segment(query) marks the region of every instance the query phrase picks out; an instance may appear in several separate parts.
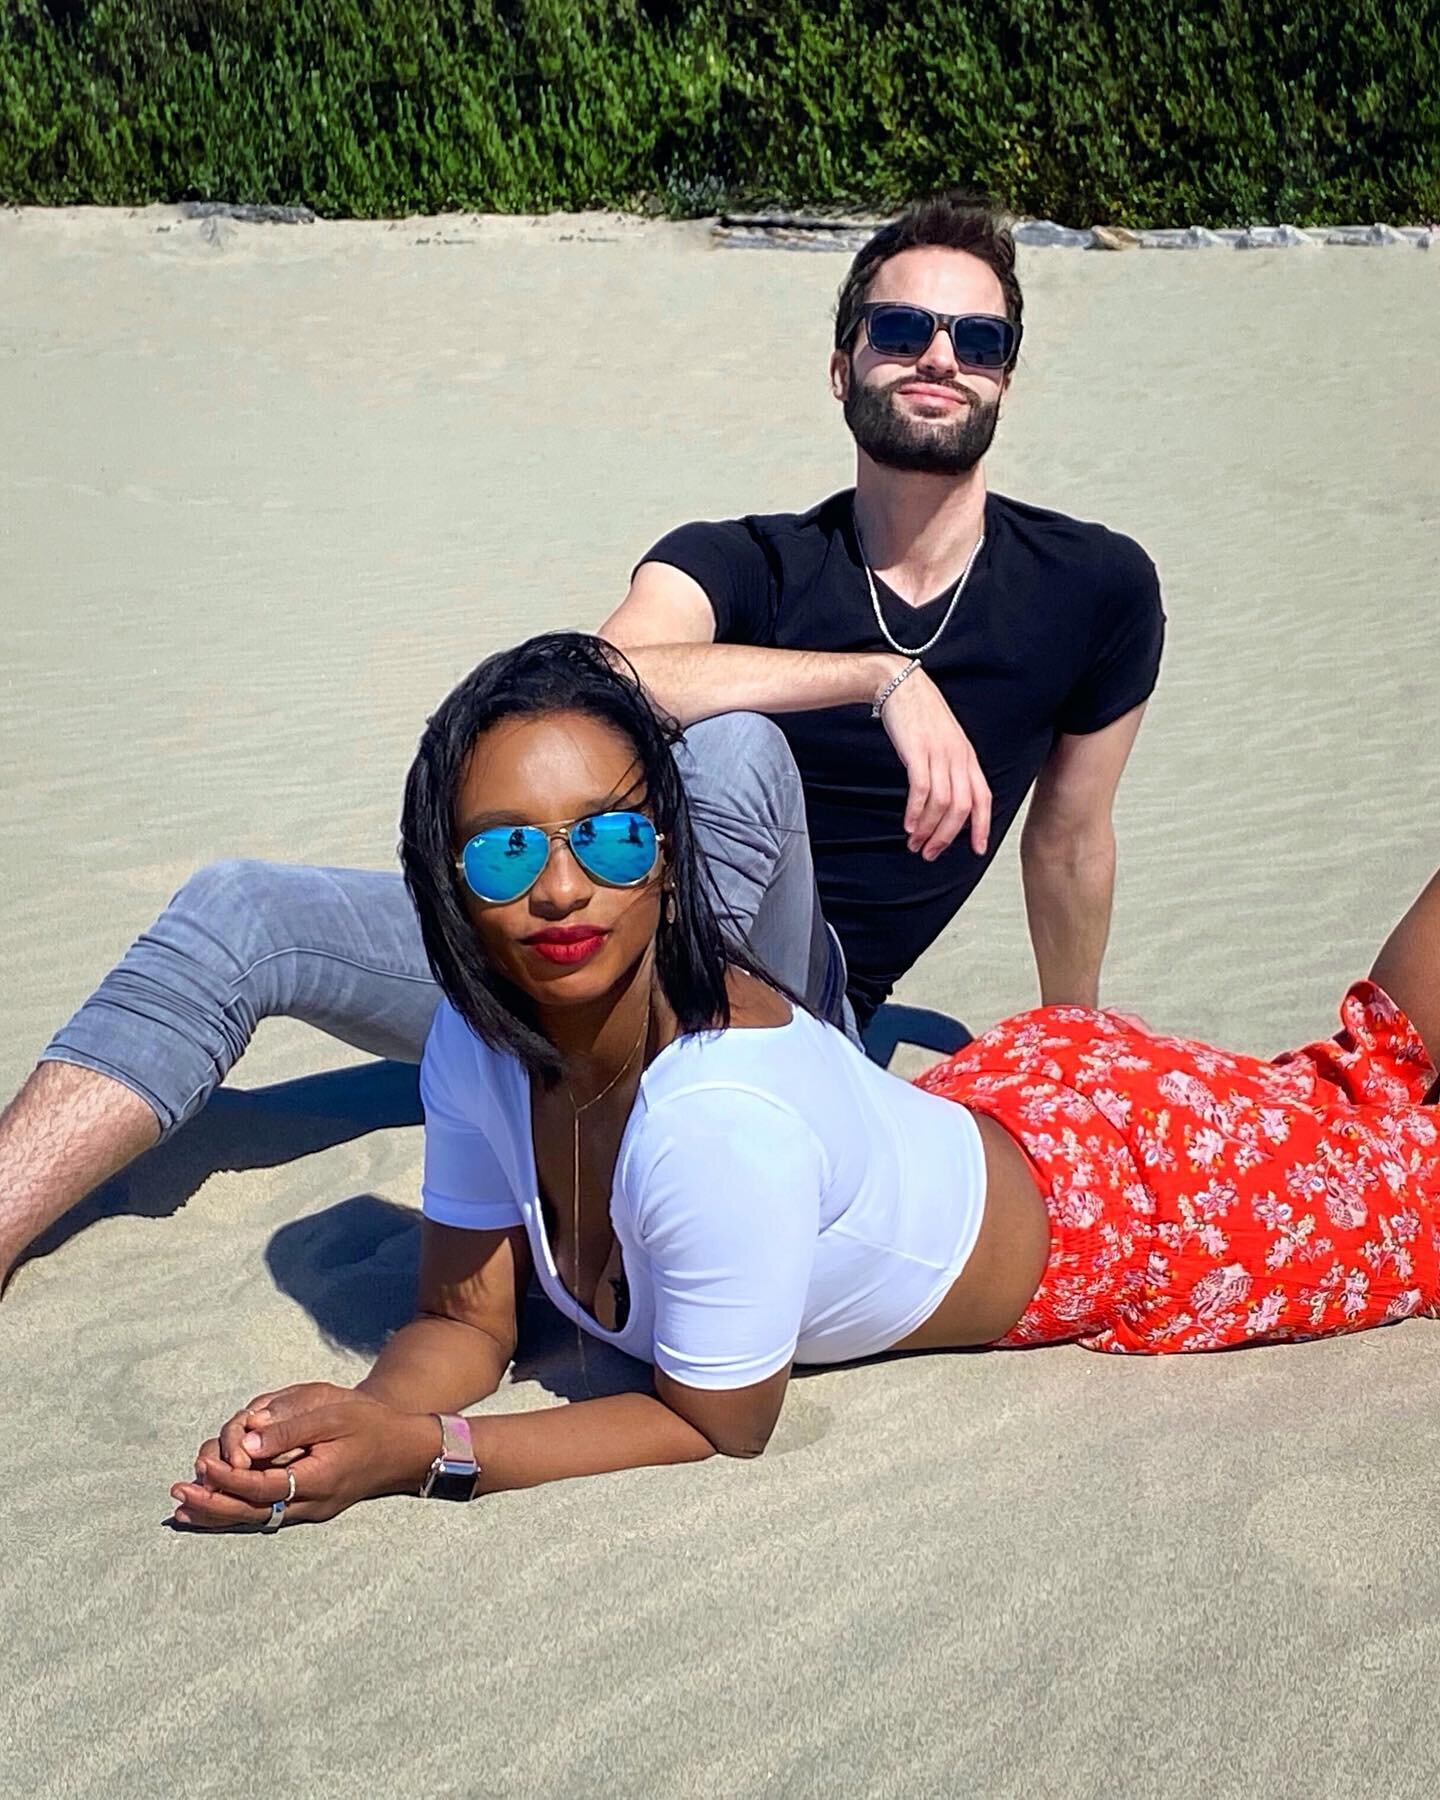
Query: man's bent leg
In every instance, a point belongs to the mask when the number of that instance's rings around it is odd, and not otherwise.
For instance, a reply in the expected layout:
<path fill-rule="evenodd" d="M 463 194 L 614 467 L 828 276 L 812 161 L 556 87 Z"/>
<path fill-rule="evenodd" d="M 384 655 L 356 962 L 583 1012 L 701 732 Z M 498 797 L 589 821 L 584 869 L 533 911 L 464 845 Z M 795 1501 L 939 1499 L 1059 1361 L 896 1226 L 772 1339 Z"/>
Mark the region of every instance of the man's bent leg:
<path fill-rule="evenodd" d="M 753 713 L 729 713 L 690 726 L 675 756 L 686 787 L 696 834 L 716 888 L 721 923 L 731 935 L 744 942 L 759 962 L 818 1012 L 855 1034 L 844 1000 L 843 958 L 822 916 L 814 873 L 801 780 L 784 734 L 771 720 Z"/>
<path fill-rule="evenodd" d="M 0 1120 L 0 1280 L 25 1245 L 96 1186 L 198 1111 L 242 1054 L 260 1017 L 294 1016 L 373 1054 L 418 1061 L 437 999 L 410 901 L 399 875 L 233 861 L 199 870 L 51 1043 L 37 1068 Z M 728 714 L 693 726 L 677 752 L 702 850 L 709 857 L 723 923 L 762 963 L 818 1010 L 844 1024 L 843 963 L 819 912 L 800 779 L 782 732 L 759 714 Z"/>
<path fill-rule="evenodd" d="M 408 895 L 399 875 L 235 861 L 198 871 L 45 1050 L 41 1064 L 0 1119 L 0 1277 L 28 1241 L 93 1188 L 198 1111 L 243 1052 L 260 1018 L 281 1015 L 298 1018 L 372 1054 L 418 1061 L 438 997 Z"/>
<path fill-rule="evenodd" d="M 418 1061 L 438 998 L 409 896 L 398 874 L 234 860 L 212 864 L 194 875 L 47 1047 L 41 1061 L 72 1064 L 122 1084 L 148 1105 L 165 1137 L 199 1110 L 245 1050 L 260 1018 L 295 1017 L 372 1054 Z M 815 888 L 801 782 L 783 733 L 760 715 L 736 712 L 696 724 L 676 752 L 702 852 L 708 857 L 724 925 L 794 991 L 819 1004 L 834 960 Z"/>
<path fill-rule="evenodd" d="M 157 1142 L 160 1128 L 150 1105 L 122 1083 L 92 1070 L 59 1062 L 41 1062 L 0 1117 L 0 1289 L 16 1259 L 38 1234 L 91 1191 Z"/>
<path fill-rule="evenodd" d="M 165 1137 L 200 1109 L 246 1049 L 260 1019 L 273 1016 L 295 1017 L 371 1054 L 418 1062 L 439 995 L 430 975 L 416 918 L 399 874 L 234 860 L 209 865 L 191 878 L 45 1050 L 43 1060 L 78 1064 L 121 1081 L 150 1104 Z"/>

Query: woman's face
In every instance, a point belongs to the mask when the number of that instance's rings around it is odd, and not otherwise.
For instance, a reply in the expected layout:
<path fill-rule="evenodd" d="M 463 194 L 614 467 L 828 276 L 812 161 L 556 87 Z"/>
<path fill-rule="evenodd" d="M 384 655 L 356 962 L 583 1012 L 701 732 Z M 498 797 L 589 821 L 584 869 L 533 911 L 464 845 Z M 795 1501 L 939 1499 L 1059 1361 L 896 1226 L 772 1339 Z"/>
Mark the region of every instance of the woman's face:
<path fill-rule="evenodd" d="M 654 943 L 662 900 L 664 865 L 658 858 L 654 873 L 638 887 L 612 888 L 587 875 L 563 839 L 555 839 L 540 877 L 517 901 L 495 904 L 478 899 L 461 882 L 466 904 L 486 956 L 501 975 L 544 1007 L 582 1006 L 600 999 L 623 982 Z M 614 727 L 584 713 L 565 712 L 507 719 L 487 730 L 474 744 L 464 769 L 456 801 L 454 847 L 457 858 L 467 841 L 484 827 L 517 825 L 556 826 L 614 809 L 646 810 L 643 776 L 634 745 Z"/>

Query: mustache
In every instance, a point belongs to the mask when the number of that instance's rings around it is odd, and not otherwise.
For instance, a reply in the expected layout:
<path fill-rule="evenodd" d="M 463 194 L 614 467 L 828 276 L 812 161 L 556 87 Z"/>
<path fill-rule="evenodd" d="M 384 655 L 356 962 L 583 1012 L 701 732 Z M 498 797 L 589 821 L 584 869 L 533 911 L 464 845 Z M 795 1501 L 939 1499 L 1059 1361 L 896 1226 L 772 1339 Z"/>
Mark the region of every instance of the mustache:
<path fill-rule="evenodd" d="M 918 380 L 912 377 L 903 379 L 893 385 L 890 391 L 894 393 L 901 393 L 918 386 L 938 389 L 957 394 L 966 400 L 969 405 L 980 410 L 984 404 L 976 391 L 961 382 L 933 379 Z"/>

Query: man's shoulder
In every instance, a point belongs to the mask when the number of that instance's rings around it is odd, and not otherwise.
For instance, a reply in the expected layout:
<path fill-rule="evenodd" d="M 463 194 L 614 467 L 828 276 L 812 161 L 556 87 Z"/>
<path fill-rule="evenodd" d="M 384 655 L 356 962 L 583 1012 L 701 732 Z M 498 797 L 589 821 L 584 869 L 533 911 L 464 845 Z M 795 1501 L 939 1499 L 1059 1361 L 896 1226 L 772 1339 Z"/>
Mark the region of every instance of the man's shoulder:
<path fill-rule="evenodd" d="M 1063 563 L 1078 576 L 1088 576 L 1110 589 L 1154 582 L 1154 565 L 1148 554 L 1135 539 L 1104 524 L 993 493 L 988 498 L 993 524 L 999 524 L 1011 544 L 1045 561 Z"/>
<path fill-rule="evenodd" d="M 774 542 L 828 536 L 844 526 L 851 514 L 853 503 L 853 489 L 845 489 L 829 496 L 804 511 L 749 515 L 743 522 L 757 535 Z"/>
<path fill-rule="evenodd" d="M 676 527 L 660 542 L 665 543 L 681 534 L 690 539 L 705 539 L 721 546 L 741 547 L 747 544 L 778 553 L 794 545 L 825 540 L 845 522 L 851 502 L 852 490 L 844 490 L 801 512 L 753 513 L 730 518 L 691 520 Z"/>

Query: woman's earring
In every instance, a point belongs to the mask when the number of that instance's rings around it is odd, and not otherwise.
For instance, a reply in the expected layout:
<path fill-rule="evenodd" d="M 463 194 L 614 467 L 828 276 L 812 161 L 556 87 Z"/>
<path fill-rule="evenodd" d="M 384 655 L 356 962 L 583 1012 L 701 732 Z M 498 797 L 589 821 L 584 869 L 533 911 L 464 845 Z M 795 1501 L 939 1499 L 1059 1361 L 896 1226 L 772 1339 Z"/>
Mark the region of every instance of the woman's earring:
<path fill-rule="evenodd" d="M 664 909 L 664 921 L 667 926 L 673 927 L 676 921 L 677 913 L 676 899 L 672 889 L 667 894 Z"/>

